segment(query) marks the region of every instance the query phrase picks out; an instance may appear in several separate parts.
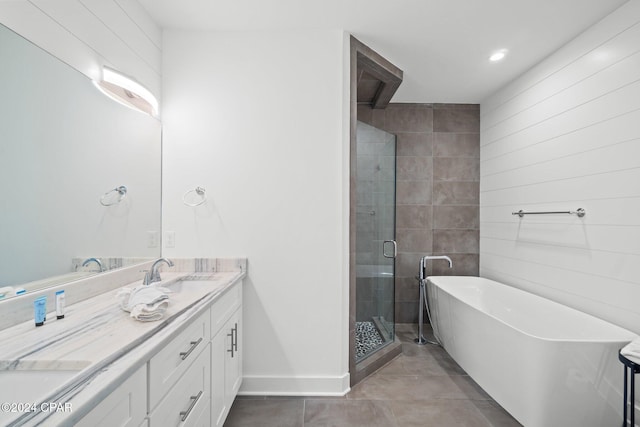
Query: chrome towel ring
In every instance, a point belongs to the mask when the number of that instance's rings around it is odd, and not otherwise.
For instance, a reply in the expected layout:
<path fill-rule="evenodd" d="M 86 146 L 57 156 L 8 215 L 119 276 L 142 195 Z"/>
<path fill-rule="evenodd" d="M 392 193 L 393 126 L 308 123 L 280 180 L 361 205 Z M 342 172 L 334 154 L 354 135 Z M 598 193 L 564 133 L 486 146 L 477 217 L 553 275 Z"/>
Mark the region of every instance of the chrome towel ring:
<path fill-rule="evenodd" d="M 104 206 L 110 206 L 115 205 L 121 202 L 126 196 L 127 192 L 127 188 L 124 186 L 120 186 L 103 194 L 100 199 L 100 203 Z"/>
<path fill-rule="evenodd" d="M 191 207 L 195 207 L 203 204 L 206 200 L 206 196 L 205 194 L 206 190 L 203 188 L 198 186 L 194 189 L 187 191 L 183 196 L 183 203 L 187 206 Z M 193 202 L 188 202 L 187 199 L 190 194 L 197 195 L 200 199 L 200 200 Z"/>

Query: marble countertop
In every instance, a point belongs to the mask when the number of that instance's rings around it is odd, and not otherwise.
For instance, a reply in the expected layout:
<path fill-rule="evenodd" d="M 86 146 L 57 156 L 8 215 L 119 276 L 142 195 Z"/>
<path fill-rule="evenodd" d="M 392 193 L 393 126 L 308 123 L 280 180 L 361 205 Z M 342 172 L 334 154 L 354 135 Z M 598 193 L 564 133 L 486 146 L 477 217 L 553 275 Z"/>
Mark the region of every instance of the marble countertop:
<path fill-rule="evenodd" d="M 4 372 L 65 370 L 78 372 L 54 390 L 34 391 L 33 402 L 72 403 L 72 411 L 60 413 L 14 413 L 0 412 L 0 424 L 16 421 L 17 425 L 54 425 L 72 423 L 78 420 L 143 364 L 165 344 L 182 331 L 193 317 L 206 310 L 216 298 L 245 275 L 242 271 L 207 273 L 163 273 L 163 281 L 153 285 L 174 287 L 175 291 L 169 294 L 169 305 L 162 320 L 151 322 L 140 322 L 130 317 L 129 313 L 122 310 L 116 297 L 116 289 L 67 307 L 64 319 L 57 320 L 54 312 L 47 313 L 47 320 L 42 327 L 35 327 L 33 320 L 0 331 L 0 375 Z M 139 281 L 126 286 L 140 285 Z M 171 285 L 180 281 L 179 286 Z"/>

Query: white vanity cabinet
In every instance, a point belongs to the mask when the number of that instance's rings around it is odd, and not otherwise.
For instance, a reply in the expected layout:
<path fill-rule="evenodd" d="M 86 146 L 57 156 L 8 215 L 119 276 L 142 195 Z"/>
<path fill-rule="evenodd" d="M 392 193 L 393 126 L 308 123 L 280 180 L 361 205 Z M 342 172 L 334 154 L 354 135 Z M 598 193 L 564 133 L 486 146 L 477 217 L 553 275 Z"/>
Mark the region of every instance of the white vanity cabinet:
<path fill-rule="evenodd" d="M 212 325 L 221 325 L 216 328 L 212 328 L 212 359 L 211 382 L 212 386 L 211 417 L 212 426 L 222 426 L 232 405 L 242 381 L 242 286 L 236 286 L 231 289 L 217 302 L 213 306 L 211 310 L 212 316 Z"/>
<path fill-rule="evenodd" d="M 210 360 L 210 344 L 208 341 L 190 366 L 172 387 L 149 416 L 149 427 L 171 427 L 175 426 L 186 427 L 196 426 L 202 422 L 202 418 L 205 413 L 210 413 L 210 373 L 211 369 Z"/>
<path fill-rule="evenodd" d="M 110 427 L 114 426 L 129 427 L 135 427 L 146 426 L 147 378 L 146 364 L 141 367 L 123 383 L 103 400 L 76 424 L 77 427 Z"/>
<path fill-rule="evenodd" d="M 190 367 L 193 362 L 210 342 L 210 311 L 208 310 L 190 323 L 182 332 L 153 356 L 149 362 L 149 407 L 152 412 L 164 395 L 169 392 Z"/>
<path fill-rule="evenodd" d="M 78 422 L 77 426 L 88 427 L 102 426 L 151 427 L 205 427 L 218 426 L 222 427 L 242 382 L 242 280 L 230 285 L 207 306 L 201 307 L 193 317 L 183 322 L 179 331 L 169 339 L 160 341 L 156 344 L 157 348 L 134 374 L 129 377 Z"/>

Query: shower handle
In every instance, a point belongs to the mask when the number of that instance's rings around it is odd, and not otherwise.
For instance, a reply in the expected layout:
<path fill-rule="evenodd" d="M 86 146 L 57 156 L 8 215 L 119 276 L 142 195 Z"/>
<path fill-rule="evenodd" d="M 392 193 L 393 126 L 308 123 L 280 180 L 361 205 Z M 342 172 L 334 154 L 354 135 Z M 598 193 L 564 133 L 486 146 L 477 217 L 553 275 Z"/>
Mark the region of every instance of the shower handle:
<path fill-rule="evenodd" d="M 394 240 L 385 240 L 383 243 L 383 256 L 386 258 L 396 258 L 397 256 L 397 242 Z M 389 256 L 386 252 L 386 247 L 387 243 L 391 243 L 393 247 L 393 253 Z"/>

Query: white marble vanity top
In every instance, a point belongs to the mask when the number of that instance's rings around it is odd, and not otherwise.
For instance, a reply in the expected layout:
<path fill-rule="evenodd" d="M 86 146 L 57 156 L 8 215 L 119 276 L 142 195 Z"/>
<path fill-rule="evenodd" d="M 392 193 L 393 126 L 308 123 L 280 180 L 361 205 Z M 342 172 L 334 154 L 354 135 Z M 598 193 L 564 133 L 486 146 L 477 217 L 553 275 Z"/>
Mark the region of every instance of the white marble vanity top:
<path fill-rule="evenodd" d="M 194 316 L 207 309 L 216 298 L 246 274 L 242 271 L 207 273 L 162 273 L 163 281 L 153 285 L 167 286 L 184 279 L 169 296 L 169 305 L 162 320 L 151 322 L 140 322 L 130 317 L 129 313 L 122 310 L 116 297 L 117 290 L 112 290 L 67 307 L 64 319 L 57 320 L 49 301 L 47 319 L 43 326 L 35 327 L 33 320 L 21 323 L 0 331 L 0 382 L 2 374 L 39 371 L 77 371 L 55 389 L 35 390 L 32 398 L 28 401 L 38 405 L 42 402 L 52 402 L 58 404 L 72 402 L 71 410 L 65 412 L 28 414 L 25 420 L 25 412 L 12 413 L 4 411 L 0 412 L 0 424 L 4 425 L 17 420 L 27 425 L 54 425 L 65 424 L 78 419 L 144 363 L 163 345 L 179 333 Z M 125 286 L 141 286 L 140 280 Z"/>

